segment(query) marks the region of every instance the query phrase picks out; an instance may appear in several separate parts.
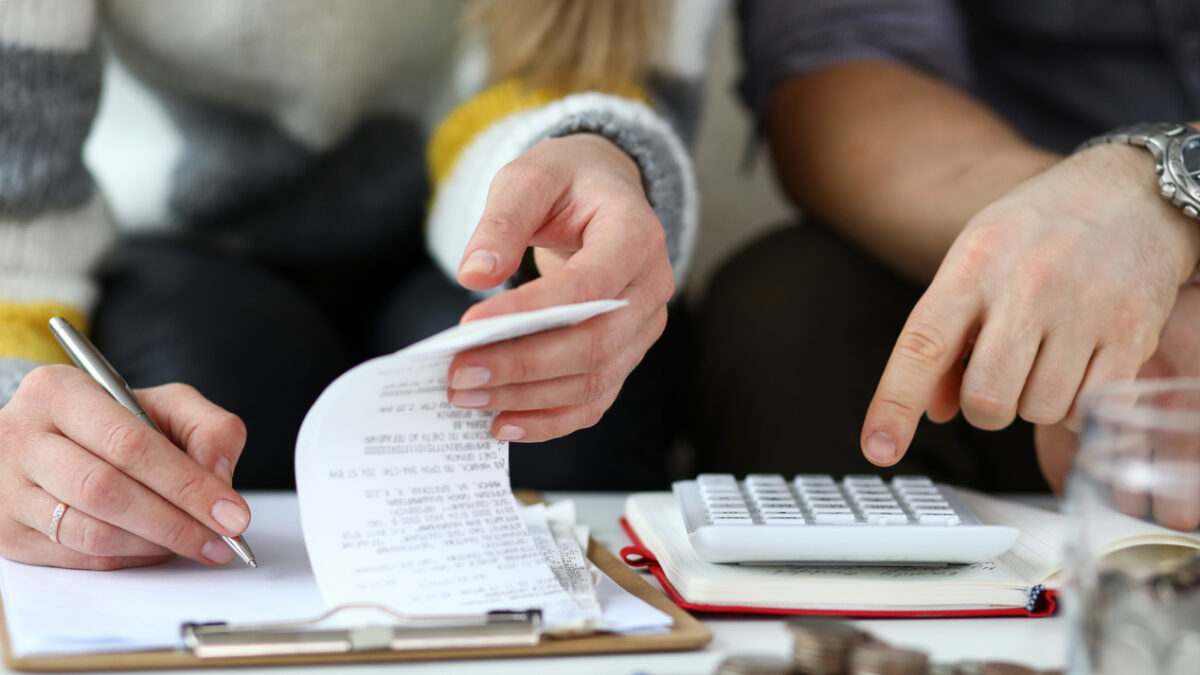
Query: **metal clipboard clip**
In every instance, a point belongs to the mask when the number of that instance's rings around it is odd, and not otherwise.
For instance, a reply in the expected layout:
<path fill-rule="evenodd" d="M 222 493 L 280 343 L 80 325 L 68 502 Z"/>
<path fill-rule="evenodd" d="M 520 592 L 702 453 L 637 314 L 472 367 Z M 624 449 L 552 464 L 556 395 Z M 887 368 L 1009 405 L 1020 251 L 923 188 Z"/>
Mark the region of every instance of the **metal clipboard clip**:
<path fill-rule="evenodd" d="M 300 621 L 251 624 L 187 623 L 180 626 L 185 646 L 195 656 L 201 658 L 222 658 L 332 654 L 372 651 L 394 651 L 440 649 L 464 649 L 509 646 L 533 646 L 540 642 L 543 632 L 541 610 L 509 611 L 494 611 L 483 614 L 428 616 L 402 614 L 383 605 L 371 603 L 355 603 L 340 606 L 314 618 Z M 387 614 L 388 622 L 332 628 L 317 627 L 342 612 L 374 610 Z"/>

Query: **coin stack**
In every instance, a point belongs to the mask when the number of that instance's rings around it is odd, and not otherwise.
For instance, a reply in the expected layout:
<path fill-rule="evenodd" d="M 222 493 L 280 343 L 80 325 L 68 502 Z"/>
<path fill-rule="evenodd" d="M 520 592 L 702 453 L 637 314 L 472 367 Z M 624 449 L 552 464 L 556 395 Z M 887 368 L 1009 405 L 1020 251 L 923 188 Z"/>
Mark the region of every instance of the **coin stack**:
<path fill-rule="evenodd" d="M 1022 665 L 1004 662 L 963 662 L 951 666 L 948 672 L 954 675 L 1038 675 L 1039 671 Z"/>
<path fill-rule="evenodd" d="M 793 638 L 793 665 L 797 673 L 804 675 L 841 675 L 847 672 L 848 658 L 853 648 L 869 639 L 868 635 L 847 622 L 829 619 L 806 617 L 799 617 L 790 621 L 789 625 Z"/>
<path fill-rule="evenodd" d="M 851 652 L 849 662 L 849 675 L 926 675 L 929 669 L 929 660 L 925 652 L 914 650 L 892 647 L 885 644 L 872 642 L 858 645 Z"/>
<path fill-rule="evenodd" d="M 723 659 L 713 675 L 792 675 L 793 671 L 790 664 L 784 659 L 753 655 L 734 655 Z"/>

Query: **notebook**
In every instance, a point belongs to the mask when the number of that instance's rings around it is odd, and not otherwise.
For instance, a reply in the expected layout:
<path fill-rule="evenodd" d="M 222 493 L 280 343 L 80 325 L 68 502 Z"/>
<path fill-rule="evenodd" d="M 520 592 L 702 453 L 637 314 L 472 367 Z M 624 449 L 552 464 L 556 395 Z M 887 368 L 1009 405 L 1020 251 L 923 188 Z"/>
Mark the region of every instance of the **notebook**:
<path fill-rule="evenodd" d="M 1022 532 L 1013 548 L 994 559 L 968 565 L 922 566 L 801 566 L 720 564 L 703 562 L 691 548 L 677 503 L 672 493 L 637 493 L 627 499 L 623 524 L 635 545 L 622 549 L 622 556 L 629 565 L 648 567 L 679 606 L 694 611 L 832 615 L 857 617 L 1038 616 L 1053 614 L 1057 593 L 1065 581 L 1063 536 L 1065 517 L 1056 512 L 959 488 L 960 497 L 983 523 L 1016 527 Z M 1200 534 L 1178 532 L 1114 513 L 1110 539 L 1103 544 L 1102 554 L 1143 560 L 1182 557 L 1200 548 Z"/>

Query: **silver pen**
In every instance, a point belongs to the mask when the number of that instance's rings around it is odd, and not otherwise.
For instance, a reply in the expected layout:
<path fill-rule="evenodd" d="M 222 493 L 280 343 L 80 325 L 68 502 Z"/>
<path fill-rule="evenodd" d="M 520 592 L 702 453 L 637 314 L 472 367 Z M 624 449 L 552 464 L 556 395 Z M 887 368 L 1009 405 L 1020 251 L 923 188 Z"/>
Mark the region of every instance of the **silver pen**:
<path fill-rule="evenodd" d="M 159 433 L 163 433 L 143 409 L 131 388 L 93 344 L 68 321 L 61 317 L 50 318 L 49 325 L 52 333 L 78 367 L 87 373 L 124 407 L 135 414 L 137 418 Z M 222 536 L 226 544 L 250 567 L 257 568 L 257 562 L 250 548 L 241 536 L 234 537 Z"/>

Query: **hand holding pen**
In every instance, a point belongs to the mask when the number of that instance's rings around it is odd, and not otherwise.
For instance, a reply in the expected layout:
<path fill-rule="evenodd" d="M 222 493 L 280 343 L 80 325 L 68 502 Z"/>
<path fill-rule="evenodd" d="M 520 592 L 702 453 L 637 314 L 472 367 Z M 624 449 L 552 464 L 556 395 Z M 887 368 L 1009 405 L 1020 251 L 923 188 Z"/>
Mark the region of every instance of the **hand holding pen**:
<path fill-rule="evenodd" d="M 245 442 L 245 428 L 239 418 L 209 402 L 188 385 L 172 384 L 140 390 L 137 398 L 92 346 L 92 356 L 83 356 L 91 343 L 57 319 L 54 330 L 80 365 L 100 363 L 112 376 L 96 380 L 82 369 L 46 365 L 29 373 L 12 399 L 0 411 L 0 556 L 29 564 L 91 569 L 109 569 L 154 564 L 177 554 L 214 566 L 229 563 L 240 549 L 248 563 L 254 559 L 239 537 L 251 519 L 247 504 L 230 486 L 234 467 Z M 152 419 L 160 423 L 162 432 L 149 425 Z"/>

